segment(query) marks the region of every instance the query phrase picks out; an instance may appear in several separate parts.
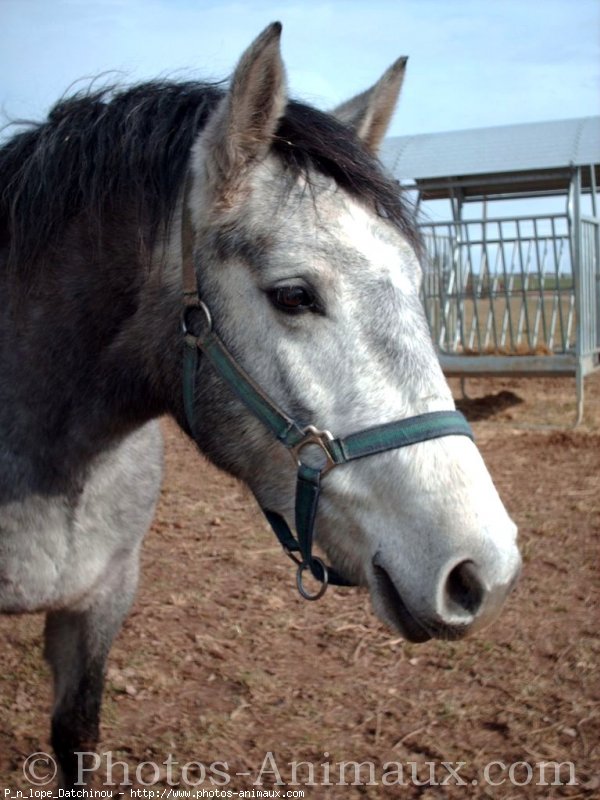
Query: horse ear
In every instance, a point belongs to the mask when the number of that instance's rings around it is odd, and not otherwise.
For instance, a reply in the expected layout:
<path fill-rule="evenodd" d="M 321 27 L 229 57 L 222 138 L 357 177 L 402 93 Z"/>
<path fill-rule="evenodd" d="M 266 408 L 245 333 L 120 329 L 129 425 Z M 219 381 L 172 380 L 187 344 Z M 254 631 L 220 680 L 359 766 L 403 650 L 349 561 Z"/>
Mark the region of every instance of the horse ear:
<path fill-rule="evenodd" d="M 285 72 L 280 52 L 281 23 L 275 22 L 268 26 L 243 54 L 234 72 L 229 90 L 212 116 L 200 138 L 200 147 L 203 153 L 209 178 L 214 187 L 225 196 L 236 186 L 247 167 L 267 154 L 280 118 L 283 114 L 287 100 Z"/>
<path fill-rule="evenodd" d="M 404 77 L 408 57 L 401 57 L 385 72 L 378 82 L 369 89 L 342 104 L 331 112 L 338 120 L 353 128 L 358 136 L 372 153 L 376 153 L 386 132 L 397 102 Z"/>

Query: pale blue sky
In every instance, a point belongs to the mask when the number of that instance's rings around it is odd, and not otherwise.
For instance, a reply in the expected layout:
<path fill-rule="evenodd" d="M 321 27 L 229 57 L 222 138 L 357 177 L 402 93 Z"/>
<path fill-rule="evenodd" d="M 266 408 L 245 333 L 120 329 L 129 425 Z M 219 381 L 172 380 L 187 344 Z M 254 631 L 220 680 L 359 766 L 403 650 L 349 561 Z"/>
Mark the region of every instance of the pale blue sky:
<path fill-rule="evenodd" d="M 117 69 L 122 80 L 133 81 L 166 75 L 218 79 L 228 75 L 242 51 L 267 23 L 279 18 L 284 24 L 282 45 L 292 94 L 326 108 L 369 86 L 389 64 L 402 54 L 410 55 L 409 70 L 401 105 L 391 128 L 394 135 L 600 114 L 600 0 L 341 0 L 337 2 L 302 1 L 208 2 L 204 0 L 0 0 L 0 108 L 7 117 L 40 118 L 73 81 Z"/>

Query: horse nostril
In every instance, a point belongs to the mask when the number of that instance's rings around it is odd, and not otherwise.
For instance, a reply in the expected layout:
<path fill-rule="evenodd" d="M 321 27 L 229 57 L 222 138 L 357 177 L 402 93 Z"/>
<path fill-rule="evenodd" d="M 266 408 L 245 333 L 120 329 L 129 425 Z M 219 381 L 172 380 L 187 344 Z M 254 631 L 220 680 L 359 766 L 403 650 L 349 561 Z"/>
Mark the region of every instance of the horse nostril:
<path fill-rule="evenodd" d="M 448 575 L 445 589 L 447 605 L 465 611 L 474 616 L 481 606 L 485 595 L 485 589 L 478 575 L 476 567 L 472 561 L 463 561 L 454 567 Z"/>

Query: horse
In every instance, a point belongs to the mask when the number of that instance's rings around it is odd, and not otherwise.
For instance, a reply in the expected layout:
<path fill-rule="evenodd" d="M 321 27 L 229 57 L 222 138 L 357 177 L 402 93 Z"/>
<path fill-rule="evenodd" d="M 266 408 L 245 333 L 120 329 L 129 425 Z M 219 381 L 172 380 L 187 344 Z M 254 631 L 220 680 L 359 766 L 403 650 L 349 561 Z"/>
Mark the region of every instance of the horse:
<path fill-rule="evenodd" d="M 331 583 L 366 585 L 376 614 L 410 641 L 461 638 L 494 620 L 521 570 L 516 527 L 507 514 L 440 369 L 420 299 L 422 251 L 412 210 L 376 157 L 403 83 L 407 58 L 397 60 L 373 86 L 327 114 L 288 97 L 278 23 L 273 23 L 245 50 L 228 85 L 165 81 L 83 92 L 57 103 L 46 120 L 16 133 L 0 150 L 0 611 L 9 614 L 45 612 L 44 650 L 55 684 L 50 733 L 62 788 L 84 784 L 78 753 L 93 751 L 98 741 L 105 664 L 113 640 L 135 597 L 141 543 L 151 522 L 161 483 L 162 443 L 158 418 L 168 413 L 214 464 L 247 483 L 297 568 L 298 589 L 313 600 Z M 313 593 L 306 574 L 311 572 L 321 588 Z M 312 554 L 313 536 L 323 557 Z"/>

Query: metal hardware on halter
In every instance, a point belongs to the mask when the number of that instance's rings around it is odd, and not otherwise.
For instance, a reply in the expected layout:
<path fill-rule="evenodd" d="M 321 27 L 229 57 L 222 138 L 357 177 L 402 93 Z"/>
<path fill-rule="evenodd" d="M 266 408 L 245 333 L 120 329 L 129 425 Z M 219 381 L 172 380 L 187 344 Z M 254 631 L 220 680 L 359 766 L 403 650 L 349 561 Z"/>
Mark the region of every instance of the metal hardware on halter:
<path fill-rule="evenodd" d="M 299 558 L 289 548 L 284 546 L 283 549 L 286 555 L 295 563 L 297 568 L 296 575 L 296 583 L 299 593 L 304 599 L 312 601 L 320 599 L 326 591 L 329 584 L 329 571 L 323 560 L 316 556 L 311 556 L 311 564 Z M 321 583 L 320 588 L 312 595 L 304 585 L 303 578 L 303 574 L 307 569 L 313 572 L 315 565 L 322 571 L 318 579 Z"/>
<path fill-rule="evenodd" d="M 316 562 L 320 567 L 322 571 L 322 576 L 320 577 L 321 585 L 315 593 L 311 594 L 305 587 L 303 581 L 303 572 L 312 568 L 307 564 L 303 562 L 298 564 L 296 576 L 296 583 L 298 591 L 303 598 L 310 601 L 315 601 L 321 598 L 325 593 L 329 584 L 329 575 L 327 567 L 323 561 L 319 557 L 313 556 L 312 559 L 313 564 Z"/>
<path fill-rule="evenodd" d="M 288 449 L 297 468 L 303 463 L 301 456 L 302 449 L 310 445 L 318 445 L 325 457 L 325 463 L 318 468 L 323 476 L 325 474 L 339 463 L 334 458 L 328 446 L 328 442 L 335 441 L 333 436 L 328 430 L 319 430 L 315 426 L 309 425 L 304 429 L 305 437 L 295 445 Z"/>
<path fill-rule="evenodd" d="M 184 294 L 184 307 L 181 320 L 181 326 L 184 337 L 189 335 L 198 338 L 196 334 L 192 334 L 188 325 L 188 313 L 192 313 L 195 309 L 203 312 L 205 320 L 205 333 L 210 332 L 213 327 L 213 323 L 211 314 L 206 304 L 198 297 L 196 292 L 188 294 Z"/>

